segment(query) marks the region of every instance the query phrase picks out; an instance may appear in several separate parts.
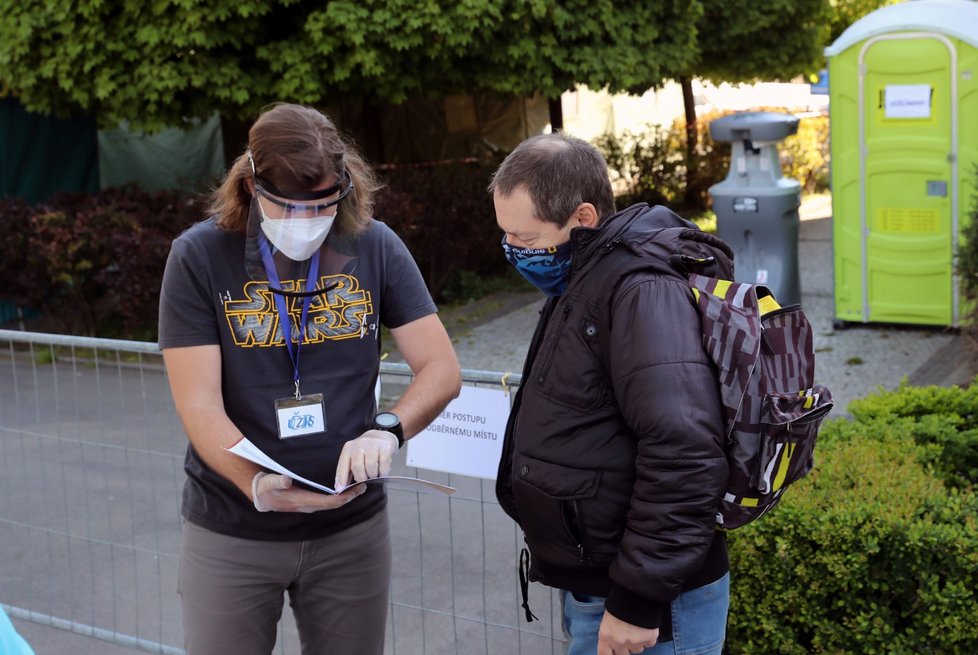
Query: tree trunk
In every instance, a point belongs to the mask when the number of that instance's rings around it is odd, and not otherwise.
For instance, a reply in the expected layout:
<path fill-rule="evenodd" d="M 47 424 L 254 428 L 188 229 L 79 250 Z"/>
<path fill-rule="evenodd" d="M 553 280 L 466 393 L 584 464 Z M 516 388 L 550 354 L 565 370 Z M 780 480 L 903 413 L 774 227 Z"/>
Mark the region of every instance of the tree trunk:
<path fill-rule="evenodd" d="M 551 128 L 552 132 L 563 131 L 563 125 L 562 104 L 560 96 L 556 98 L 548 98 L 548 105 Z"/>
<path fill-rule="evenodd" d="M 686 186 L 684 200 L 684 204 L 688 206 L 699 204 L 699 199 L 695 197 L 697 193 L 697 181 L 698 163 L 696 155 L 698 140 L 698 128 L 691 80 L 690 76 L 681 76 L 679 81 L 682 89 L 685 116 L 686 156 Z"/>

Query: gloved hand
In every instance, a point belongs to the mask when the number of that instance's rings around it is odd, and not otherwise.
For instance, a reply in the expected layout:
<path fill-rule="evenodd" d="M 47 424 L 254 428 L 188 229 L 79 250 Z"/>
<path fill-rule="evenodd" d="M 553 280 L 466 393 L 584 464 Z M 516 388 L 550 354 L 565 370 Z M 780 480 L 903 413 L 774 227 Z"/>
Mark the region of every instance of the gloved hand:
<path fill-rule="evenodd" d="M 389 432 L 373 429 L 365 432 L 359 437 L 345 443 L 340 455 L 335 476 L 335 489 L 342 489 L 351 483 L 351 477 L 356 482 L 389 475 L 393 456 L 399 445 L 396 437 Z"/>
<path fill-rule="evenodd" d="M 252 496 L 255 508 L 260 512 L 275 511 L 309 513 L 341 507 L 366 491 L 362 486 L 334 495 L 310 491 L 302 488 L 293 488 L 292 479 L 283 475 L 262 472 L 257 472 L 252 481 Z"/>

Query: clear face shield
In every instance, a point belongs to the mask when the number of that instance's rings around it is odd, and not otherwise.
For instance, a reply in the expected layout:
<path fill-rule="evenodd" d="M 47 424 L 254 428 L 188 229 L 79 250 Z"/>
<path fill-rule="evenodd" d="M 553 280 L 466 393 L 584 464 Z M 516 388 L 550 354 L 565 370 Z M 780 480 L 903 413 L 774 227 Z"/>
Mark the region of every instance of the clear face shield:
<path fill-rule="evenodd" d="M 266 282 L 289 295 L 301 295 L 305 292 L 312 293 L 312 285 L 308 289 L 288 288 L 307 278 L 311 265 L 317 265 L 319 252 L 330 232 L 341 202 L 353 190 L 353 183 L 348 171 L 343 171 L 338 181 L 327 188 L 305 192 L 284 194 L 258 175 L 252 162 L 254 191 L 250 208 L 246 239 L 246 265 L 249 278 Z M 282 280 L 282 288 L 275 284 L 274 280 Z M 269 273 L 268 266 L 274 266 L 274 274 Z"/>

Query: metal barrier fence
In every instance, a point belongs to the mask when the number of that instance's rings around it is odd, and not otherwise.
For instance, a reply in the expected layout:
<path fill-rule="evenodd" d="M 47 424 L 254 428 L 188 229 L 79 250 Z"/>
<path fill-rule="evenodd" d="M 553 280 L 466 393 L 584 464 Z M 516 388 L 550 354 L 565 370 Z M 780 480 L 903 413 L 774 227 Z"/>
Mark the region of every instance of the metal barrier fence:
<path fill-rule="evenodd" d="M 187 440 L 176 415 L 156 344 L 0 330 L 0 603 L 11 617 L 103 640 L 122 648 L 169 655 L 183 653 L 180 606 L 176 588 L 180 527 L 179 504 L 184 478 L 182 463 Z M 530 585 L 530 603 L 541 622 L 524 623 L 516 567 L 521 535 L 495 501 L 492 481 L 407 468 L 401 454 L 393 473 L 416 475 L 455 486 L 459 491 L 447 499 L 389 487 L 389 509 L 395 557 L 385 653 L 400 655 L 552 654 L 564 651 L 556 593 L 537 584 Z M 275 652 L 293 653 L 299 650 L 291 613 L 284 611 Z M 406 365 L 384 363 L 381 370 L 384 385 L 403 385 L 410 372 Z M 501 374 L 483 371 L 463 371 L 465 384 L 500 384 Z"/>

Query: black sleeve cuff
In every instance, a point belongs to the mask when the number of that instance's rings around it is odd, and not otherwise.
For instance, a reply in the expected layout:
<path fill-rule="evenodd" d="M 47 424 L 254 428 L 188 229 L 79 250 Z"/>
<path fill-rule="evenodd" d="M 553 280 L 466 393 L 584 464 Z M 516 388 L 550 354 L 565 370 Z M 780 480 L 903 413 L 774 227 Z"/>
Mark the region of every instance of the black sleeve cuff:
<path fill-rule="evenodd" d="M 605 609 L 617 618 L 630 624 L 643 628 L 649 629 L 660 628 L 662 624 L 662 615 L 668 605 L 650 600 L 631 591 L 621 586 L 613 584 L 605 603 Z"/>

